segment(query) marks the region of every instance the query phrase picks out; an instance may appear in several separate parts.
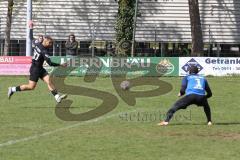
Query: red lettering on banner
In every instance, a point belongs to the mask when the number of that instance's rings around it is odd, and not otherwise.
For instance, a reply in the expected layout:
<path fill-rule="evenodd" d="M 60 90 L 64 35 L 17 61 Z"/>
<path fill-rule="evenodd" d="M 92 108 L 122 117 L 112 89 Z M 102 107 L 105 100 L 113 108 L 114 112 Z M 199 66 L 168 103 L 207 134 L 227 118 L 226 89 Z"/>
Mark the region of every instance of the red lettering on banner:
<path fill-rule="evenodd" d="M 28 56 L 29 57 L 23 56 L 0 56 L 0 75 L 29 75 L 29 69 L 31 65 L 31 63 L 32 57 Z"/>
<path fill-rule="evenodd" d="M 0 56 L 0 64 L 29 64 L 31 63 L 31 59 L 33 59 L 29 56 L 25 57 L 27 56 Z"/>

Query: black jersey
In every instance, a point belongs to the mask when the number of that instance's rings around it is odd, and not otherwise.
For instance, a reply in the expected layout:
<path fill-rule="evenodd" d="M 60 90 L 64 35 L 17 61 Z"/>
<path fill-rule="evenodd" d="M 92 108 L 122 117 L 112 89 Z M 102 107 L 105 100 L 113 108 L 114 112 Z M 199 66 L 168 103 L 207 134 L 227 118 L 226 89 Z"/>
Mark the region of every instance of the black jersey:
<path fill-rule="evenodd" d="M 33 52 L 32 63 L 32 67 L 42 68 L 43 66 L 44 61 L 45 61 L 51 66 L 59 66 L 59 64 L 51 62 L 51 61 L 48 54 L 48 50 L 45 48 L 44 47 L 41 43 L 35 43 L 34 45 Z"/>

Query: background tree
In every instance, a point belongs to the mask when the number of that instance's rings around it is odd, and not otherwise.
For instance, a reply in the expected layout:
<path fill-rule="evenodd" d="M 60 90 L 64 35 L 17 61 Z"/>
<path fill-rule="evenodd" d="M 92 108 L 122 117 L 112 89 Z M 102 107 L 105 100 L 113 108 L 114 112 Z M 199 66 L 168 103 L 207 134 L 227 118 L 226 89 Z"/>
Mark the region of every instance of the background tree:
<path fill-rule="evenodd" d="M 115 27 L 116 35 L 116 45 L 117 53 L 119 54 L 123 54 L 125 55 L 130 53 L 131 45 L 130 41 L 131 42 L 133 38 L 133 29 L 135 5 L 135 0 L 119 0 L 118 3 L 119 5 L 117 18 Z M 123 47 L 130 48 L 128 49 L 123 49 Z"/>
<path fill-rule="evenodd" d="M 5 36 L 5 40 L 4 51 L 4 55 L 7 56 L 9 52 L 10 44 L 10 37 L 11 31 L 12 17 L 13 7 L 14 3 L 13 0 L 8 0 L 8 7 L 7 14 L 6 23 Z"/>
<path fill-rule="evenodd" d="M 202 30 L 200 16 L 199 9 L 199 5 L 198 0 L 188 0 L 189 4 L 189 8 L 190 20 L 191 26 L 192 44 L 192 49 L 191 56 L 203 56 L 203 47 L 204 49 L 203 41 Z"/>

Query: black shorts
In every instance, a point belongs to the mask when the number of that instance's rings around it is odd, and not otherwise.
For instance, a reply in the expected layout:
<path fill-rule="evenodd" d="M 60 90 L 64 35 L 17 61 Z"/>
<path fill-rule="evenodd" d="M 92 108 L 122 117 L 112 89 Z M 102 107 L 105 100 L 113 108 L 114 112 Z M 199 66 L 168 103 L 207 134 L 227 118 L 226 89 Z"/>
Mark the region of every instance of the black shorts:
<path fill-rule="evenodd" d="M 48 73 L 45 69 L 41 67 L 42 68 L 36 67 L 31 66 L 30 71 L 30 78 L 29 78 L 31 81 L 38 82 L 39 78 L 43 79 L 43 76 L 44 78 L 47 74 L 48 76 Z"/>
<path fill-rule="evenodd" d="M 208 102 L 206 96 L 202 95 L 190 94 L 191 95 L 187 95 L 177 101 L 174 106 L 177 106 L 178 109 L 185 109 L 190 105 L 194 104 L 198 106 L 202 106 L 204 107 L 208 106 Z"/>

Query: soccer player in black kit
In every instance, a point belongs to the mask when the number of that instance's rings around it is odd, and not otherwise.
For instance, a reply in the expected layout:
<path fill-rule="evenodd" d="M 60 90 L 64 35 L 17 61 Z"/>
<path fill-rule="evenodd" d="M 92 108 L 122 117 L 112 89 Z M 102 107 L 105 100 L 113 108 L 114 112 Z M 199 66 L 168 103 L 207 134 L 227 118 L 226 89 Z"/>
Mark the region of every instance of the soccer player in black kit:
<path fill-rule="evenodd" d="M 16 92 L 31 90 L 35 90 L 34 89 L 36 86 L 39 79 L 40 77 L 48 86 L 48 88 L 51 92 L 55 98 L 56 102 L 58 103 L 62 102 L 60 101 L 68 96 L 66 95 L 59 95 L 55 87 L 51 81 L 47 71 L 43 68 L 43 64 L 45 60 L 50 66 L 61 66 L 66 67 L 67 64 L 59 64 L 51 62 L 51 61 L 48 54 L 48 48 L 50 48 L 52 46 L 53 42 L 52 38 L 48 36 L 45 36 L 43 42 L 36 43 L 34 44 L 32 62 L 30 69 L 30 74 L 29 83 L 27 84 L 22 85 L 14 87 L 9 87 L 8 90 L 8 98 L 10 99 L 12 95 Z"/>

